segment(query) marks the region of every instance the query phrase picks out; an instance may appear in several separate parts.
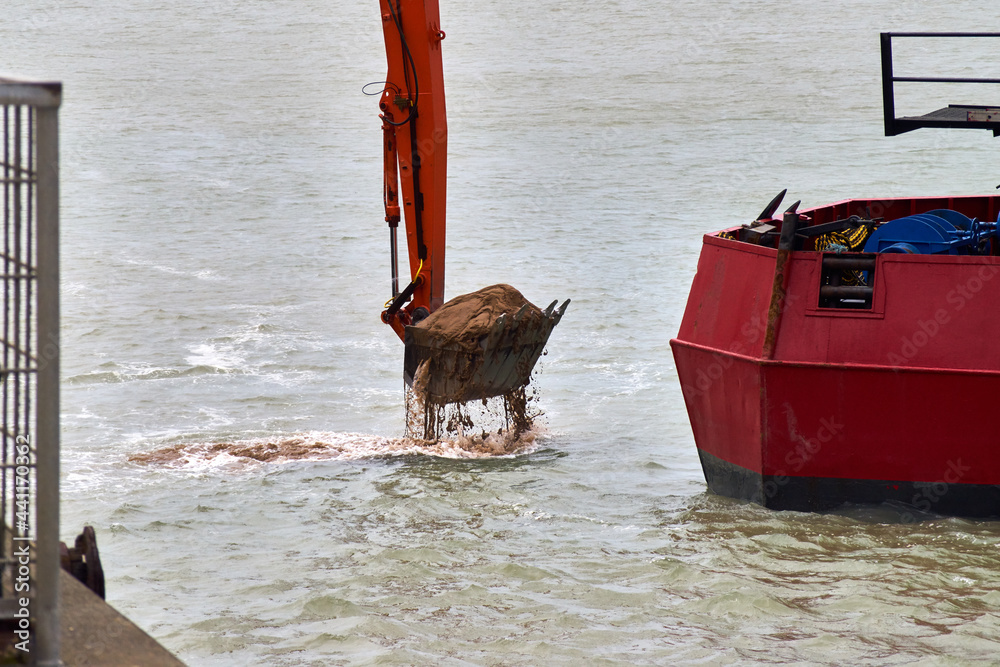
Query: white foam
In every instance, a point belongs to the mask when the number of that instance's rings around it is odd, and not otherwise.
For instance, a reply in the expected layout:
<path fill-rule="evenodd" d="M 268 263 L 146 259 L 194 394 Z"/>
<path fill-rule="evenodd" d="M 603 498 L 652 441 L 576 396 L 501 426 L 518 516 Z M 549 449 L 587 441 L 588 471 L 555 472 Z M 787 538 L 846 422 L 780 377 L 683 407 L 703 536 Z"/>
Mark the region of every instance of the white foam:
<path fill-rule="evenodd" d="M 202 344 L 189 348 L 191 355 L 185 358 L 186 362 L 192 366 L 200 366 L 216 368 L 223 370 L 233 370 L 240 366 L 244 360 L 243 356 L 230 347 L 217 347 L 211 344 Z"/>

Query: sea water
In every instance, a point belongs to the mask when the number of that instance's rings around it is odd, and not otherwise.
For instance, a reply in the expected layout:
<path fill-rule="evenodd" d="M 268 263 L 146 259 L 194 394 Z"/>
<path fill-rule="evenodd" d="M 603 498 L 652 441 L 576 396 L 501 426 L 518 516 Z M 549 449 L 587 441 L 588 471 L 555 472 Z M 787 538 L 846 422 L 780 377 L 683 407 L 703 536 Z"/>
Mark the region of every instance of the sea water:
<path fill-rule="evenodd" d="M 992 3 L 744 1 L 440 2 L 449 120 L 448 295 L 508 282 L 537 304 L 572 298 L 533 382 L 543 415 L 531 446 L 516 454 L 473 458 L 397 445 L 405 427 L 401 343 L 378 317 L 390 293 L 388 239 L 381 199 L 381 132 L 376 102 L 361 89 L 385 75 L 378 3 L 244 0 L 153 2 L 7 0 L 0 28 L 0 71 L 62 80 L 62 536 L 68 542 L 88 523 L 97 529 L 110 602 L 191 665 L 912 664 L 950 664 L 995 660 L 1000 650 L 1000 523 L 928 516 L 911 523 L 892 507 L 856 508 L 821 515 L 767 510 L 707 493 L 670 353 L 705 233 L 750 220 L 782 188 L 806 207 L 854 197 L 993 193 L 1000 180 L 999 146 L 988 132 L 920 131 L 894 138 L 882 136 L 879 30 L 983 30 Z M 995 44 L 896 41 L 899 75 L 998 76 Z M 898 112 L 920 114 L 949 102 L 997 104 L 995 87 L 898 85 Z M 308 455 L 242 457 L 290 441 Z M 146 455 L 173 448 L 185 454 L 159 463 Z"/>

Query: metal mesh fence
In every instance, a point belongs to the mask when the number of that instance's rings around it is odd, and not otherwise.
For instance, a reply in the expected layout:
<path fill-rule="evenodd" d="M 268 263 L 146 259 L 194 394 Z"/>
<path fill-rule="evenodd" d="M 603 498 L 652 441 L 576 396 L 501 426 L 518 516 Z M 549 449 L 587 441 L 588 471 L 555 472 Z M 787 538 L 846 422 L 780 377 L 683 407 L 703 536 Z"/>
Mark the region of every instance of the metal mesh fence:
<path fill-rule="evenodd" d="M 0 467 L 0 514 L 4 518 L 0 528 L 0 540 L 5 543 L 32 537 L 34 491 L 30 482 L 34 481 L 37 458 L 31 440 L 34 412 L 32 397 L 37 392 L 33 340 L 36 329 L 36 260 L 34 238 L 35 157 L 33 152 L 34 116 L 32 108 L 5 106 L 3 110 L 3 265 L 2 384 L 0 388 L 2 407 L 2 463 Z M 9 549 L 1 562 L 7 575 L 16 559 Z M 4 587 L 4 597 L 14 597 L 14 591 Z"/>
<path fill-rule="evenodd" d="M 0 81 L 0 214 L 2 218 L 0 309 L 3 321 L 0 330 L 0 575 L 0 621 L 17 637 L 15 645 L 33 665 L 58 665 L 58 468 L 59 452 L 58 429 L 58 172 L 57 111 L 61 95 L 60 84 L 35 83 L 2 77 Z"/>

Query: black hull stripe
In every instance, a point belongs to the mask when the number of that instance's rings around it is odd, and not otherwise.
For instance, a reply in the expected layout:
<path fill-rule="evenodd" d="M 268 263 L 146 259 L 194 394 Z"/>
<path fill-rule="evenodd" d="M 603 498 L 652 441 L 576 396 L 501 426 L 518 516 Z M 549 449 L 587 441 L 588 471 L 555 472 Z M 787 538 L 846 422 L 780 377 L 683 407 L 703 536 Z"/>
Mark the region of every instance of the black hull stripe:
<path fill-rule="evenodd" d="M 808 477 L 771 476 L 758 473 L 726 461 L 699 449 L 699 454 L 708 486 L 711 491 L 720 495 L 750 501 L 774 510 L 817 511 L 830 510 L 845 504 L 878 504 L 888 502 L 910 506 L 921 512 L 970 517 L 985 517 L 1000 516 L 1000 485 L 948 483 L 944 481 L 924 482 Z"/>

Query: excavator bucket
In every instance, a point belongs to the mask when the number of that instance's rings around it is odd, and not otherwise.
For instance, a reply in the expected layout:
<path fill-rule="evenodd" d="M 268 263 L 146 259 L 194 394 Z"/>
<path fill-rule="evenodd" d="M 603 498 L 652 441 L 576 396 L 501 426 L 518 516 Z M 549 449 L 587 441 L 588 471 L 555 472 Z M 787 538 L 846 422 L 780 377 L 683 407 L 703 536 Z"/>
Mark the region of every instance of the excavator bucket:
<path fill-rule="evenodd" d="M 430 401 L 437 404 L 460 403 L 504 395 L 527 384 L 535 364 L 542 353 L 553 328 L 560 320 L 569 303 L 568 299 L 557 309 L 557 300 L 543 311 L 529 302 L 515 289 L 506 285 L 494 285 L 472 293 L 454 298 L 422 321 L 405 329 L 404 376 L 407 385 L 412 386 L 418 369 L 425 361 L 429 364 L 425 375 L 426 387 L 421 383 L 421 390 Z"/>

